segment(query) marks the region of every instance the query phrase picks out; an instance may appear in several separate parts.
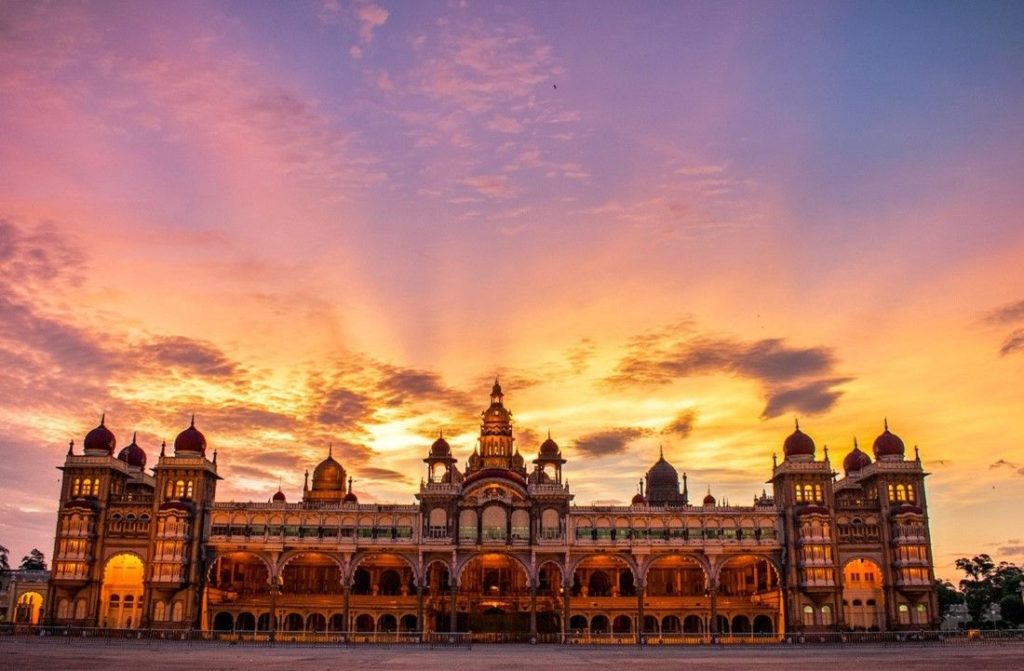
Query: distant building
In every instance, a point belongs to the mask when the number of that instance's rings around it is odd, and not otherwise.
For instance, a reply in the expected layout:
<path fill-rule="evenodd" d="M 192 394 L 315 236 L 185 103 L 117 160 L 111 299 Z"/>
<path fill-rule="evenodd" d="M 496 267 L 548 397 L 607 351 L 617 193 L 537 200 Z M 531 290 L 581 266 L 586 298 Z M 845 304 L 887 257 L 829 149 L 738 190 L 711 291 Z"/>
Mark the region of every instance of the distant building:
<path fill-rule="evenodd" d="M 0 622 L 10 622 L 24 624 L 38 624 L 42 622 L 44 614 L 44 603 L 50 578 L 50 572 L 37 570 L 9 570 L 0 572 Z"/>
<path fill-rule="evenodd" d="M 208 458 L 206 437 L 192 424 L 175 439 L 172 453 L 162 446 L 155 467 L 146 472 L 147 456 L 134 439 L 121 452 L 103 421 L 84 438 L 84 454 L 69 449 L 64 465 L 52 574 L 45 605 L 47 621 L 93 626 L 298 631 L 458 631 L 556 634 L 572 631 L 664 636 L 697 633 L 773 633 L 800 631 L 921 629 L 939 626 L 921 459 L 906 460 L 903 441 L 887 429 L 873 442 L 874 460 L 855 445 L 836 474 L 827 454 L 817 460 L 814 441 L 798 427 L 783 444 L 783 459 L 772 467 L 772 495 L 762 492 L 748 505 L 725 505 L 708 491 L 699 504 L 690 504 L 686 477 L 660 456 L 629 506 L 574 506 L 561 449 L 549 435 L 530 464 L 515 446 L 512 418 L 497 380 L 482 418 L 479 440 L 462 469 L 442 435 L 425 452 L 426 475 L 413 502 L 406 505 L 361 504 L 344 467 L 329 454 L 307 477 L 301 501 L 289 503 L 280 488 L 266 503 L 216 502 L 217 455 Z"/>

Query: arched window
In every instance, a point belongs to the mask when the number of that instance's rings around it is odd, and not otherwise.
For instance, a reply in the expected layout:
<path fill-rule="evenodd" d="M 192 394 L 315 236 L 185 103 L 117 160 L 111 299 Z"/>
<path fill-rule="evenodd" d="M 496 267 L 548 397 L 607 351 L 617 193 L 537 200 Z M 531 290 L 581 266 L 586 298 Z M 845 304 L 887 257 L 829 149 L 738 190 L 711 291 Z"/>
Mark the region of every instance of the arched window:
<path fill-rule="evenodd" d="M 804 484 L 803 487 L 804 500 L 808 502 L 813 501 L 814 491 L 814 487 L 810 484 Z"/>
<path fill-rule="evenodd" d="M 821 625 L 832 625 L 832 609 L 830 605 L 826 604 L 821 607 Z"/>
<path fill-rule="evenodd" d="M 907 499 L 912 502 L 916 502 L 916 498 L 913 484 L 907 484 Z"/>
<path fill-rule="evenodd" d="M 92 483 L 91 478 L 85 478 L 82 482 L 82 495 L 87 496 L 91 495 Z"/>
<path fill-rule="evenodd" d="M 803 490 L 801 484 L 795 484 L 795 498 L 796 502 L 803 502 Z"/>
<path fill-rule="evenodd" d="M 899 484 L 896 488 L 896 495 L 897 501 L 903 502 L 907 500 L 907 493 L 906 488 L 903 484 Z"/>
<path fill-rule="evenodd" d="M 823 502 L 823 490 L 821 484 L 817 484 L 814 486 L 815 498 L 815 502 Z"/>
<path fill-rule="evenodd" d="M 173 497 L 174 490 L 173 492 L 174 483 L 171 481 L 167 481 L 165 489 L 165 498 L 169 499 Z"/>
<path fill-rule="evenodd" d="M 188 480 L 186 486 L 185 497 L 189 499 L 193 498 L 193 480 Z"/>
<path fill-rule="evenodd" d="M 81 478 L 75 478 L 73 482 L 72 492 L 72 496 L 77 497 L 80 495 L 81 489 Z"/>
<path fill-rule="evenodd" d="M 907 604 L 903 603 L 898 605 L 898 618 L 900 624 L 910 624 L 910 610 Z"/>
<path fill-rule="evenodd" d="M 175 489 L 174 496 L 177 498 L 183 498 L 185 495 L 185 482 L 182 480 L 177 480 L 175 484 Z"/>
<path fill-rule="evenodd" d="M 806 626 L 810 626 L 814 624 L 814 608 L 810 605 L 805 605 L 803 608 L 803 624 Z"/>
<path fill-rule="evenodd" d="M 887 490 L 888 488 L 888 498 L 891 503 L 896 501 L 895 487 L 893 484 L 889 484 Z"/>

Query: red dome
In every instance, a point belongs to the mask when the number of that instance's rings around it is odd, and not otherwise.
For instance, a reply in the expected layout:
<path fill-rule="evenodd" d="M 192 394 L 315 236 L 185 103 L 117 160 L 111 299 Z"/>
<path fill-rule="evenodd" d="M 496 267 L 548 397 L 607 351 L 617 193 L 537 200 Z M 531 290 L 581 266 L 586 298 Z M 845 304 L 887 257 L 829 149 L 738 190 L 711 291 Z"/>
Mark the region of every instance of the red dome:
<path fill-rule="evenodd" d="M 116 439 L 113 433 L 105 427 L 105 413 L 101 418 L 100 425 L 88 432 L 84 439 L 83 443 L 84 453 L 89 456 L 94 456 L 113 455 L 116 445 Z"/>
<path fill-rule="evenodd" d="M 808 456 L 813 457 L 815 453 L 815 445 L 811 437 L 801 431 L 797 420 L 795 430 L 784 442 L 783 450 L 785 458 L 797 456 Z"/>
<path fill-rule="evenodd" d="M 646 505 L 646 499 L 642 494 L 638 493 L 633 496 L 631 503 L 633 505 Z"/>
<path fill-rule="evenodd" d="M 131 467 L 139 469 L 144 469 L 147 461 L 147 457 L 145 453 L 136 443 L 137 434 L 133 434 L 133 438 L 131 443 L 120 451 L 117 457 L 120 460 L 125 462 Z"/>
<path fill-rule="evenodd" d="M 854 449 L 843 459 L 843 468 L 846 475 L 858 472 L 872 463 L 870 457 L 858 448 L 855 441 Z"/>
<path fill-rule="evenodd" d="M 174 442 L 175 453 L 176 457 L 179 453 L 190 454 L 197 454 L 201 456 L 205 456 L 206 444 L 205 436 L 195 428 L 193 415 L 189 427 L 180 433 L 176 438 Z"/>
<path fill-rule="evenodd" d="M 451 448 L 448 442 L 443 438 L 443 434 L 439 434 L 438 439 L 432 444 L 430 452 L 431 456 L 438 457 L 445 457 L 451 455 Z"/>
<path fill-rule="evenodd" d="M 710 492 L 703 498 L 703 506 L 712 506 L 716 505 L 716 500 L 714 496 Z"/>
<path fill-rule="evenodd" d="M 539 456 L 542 457 L 556 458 L 560 456 L 560 450 L 558 445 L 551 437 L 549 432 L 547 439 L 541 444 L 539 451 Z"/>
<path fill-rule="evenodd" d="M 354 492 L 350 491 L 343 497 L 343 502 L 358 503 L 358 499 L 357 494 L 356 496 Z"/>
<path fill-rule="evenodd" d="M 878 436 L 874 442 L 873 449 L 876 459 L 880 459 L 886 457 L 903 459 L 905 452 L 905 446 L 902 440 L 897 435 L 890 432 L 887 424 L 887 420 L 885 420 L 883 433 Z"/>
<path fill-rule="evenodd" d="M 272 501 L 275 503 L 286 503 L 286 496 L 280 489 L 272 495 Z"/>

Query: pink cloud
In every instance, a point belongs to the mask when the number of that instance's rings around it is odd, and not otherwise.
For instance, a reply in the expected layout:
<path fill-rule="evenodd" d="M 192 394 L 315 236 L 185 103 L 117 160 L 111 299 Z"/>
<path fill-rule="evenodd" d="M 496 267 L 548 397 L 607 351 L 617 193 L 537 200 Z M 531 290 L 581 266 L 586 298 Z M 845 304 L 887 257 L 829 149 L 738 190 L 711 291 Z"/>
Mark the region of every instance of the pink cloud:
<path fill-rule="evenodd" d="M 463 183 L 480 193 L 491 198 L 505 199 L 516 195 L 517 190 L 509 185 L 507 175 L 478 175 L 469 177 L 463 180 Z"/>

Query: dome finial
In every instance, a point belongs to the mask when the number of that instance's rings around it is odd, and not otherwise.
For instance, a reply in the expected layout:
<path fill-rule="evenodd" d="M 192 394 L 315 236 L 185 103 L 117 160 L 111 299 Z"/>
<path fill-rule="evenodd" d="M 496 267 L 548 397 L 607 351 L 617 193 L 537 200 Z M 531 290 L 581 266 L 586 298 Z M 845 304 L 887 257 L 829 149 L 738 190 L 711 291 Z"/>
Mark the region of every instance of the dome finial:
<path fill-rule="evenodd" d="M 794 417 L 795 426 L 795 430 L 799 431 L 800 430 L 799 419 L 796 417 Z"/>
<path fill-rule="evenodd" d="M 101 420 L 100 425 L 101 427 L 105 426 L 105 410 L 101 415 Z"/>
<path fill-rule="evenodd" d="M 440 428 L 439 431 L 439 438 L 442 439 L 444 438 L 443 433 L 443 428 Z"/>
<path fill-rule="evenodd" d="M 853 439 L 854 444 L 854 448 L 855 450 L 859 450 L 858 441 L 855 435 Z"/>
<path fill-rule="evenodd" d="M 69 456 L 73 454 L 73 450 L 74 440 L 72 439 L 73 440 L 69 440 L 68 449 L 68 453 L 67 453 Z"/>
<path fill-rule="evenodd" d="M 349 475 L 348 482 L 348 489 L 350 493 L 352 491 L 353 481 L 353 477 Z"/>
<path fill-rule="evenodd" d="M 659 458 L 664 461 L 663 445 L 659 443 Z"/>
<path fill-rule="evenodd" d="M 133 431 L 133 436 L 132 443 L 135 444 L 137 440 L 137 431 Z"/>
<path fill-rule="evenodd" d="M 166 445 L 166 441 L 162 441 L 161 444 L 161 450 L 160 455 L 161 457 L 165 456 Z"/>
<path fill-rule="evenodd" d="M 884 420 L 884 430 L 887 431 L 889 430 L 887 419 L 887 417 L 885 417 Z"/>
<path fill-rule="evenodd" d="M 333 457 L 333 443 L 329 443 L 329 452 L 328 457 L 331 458 Z"/>

